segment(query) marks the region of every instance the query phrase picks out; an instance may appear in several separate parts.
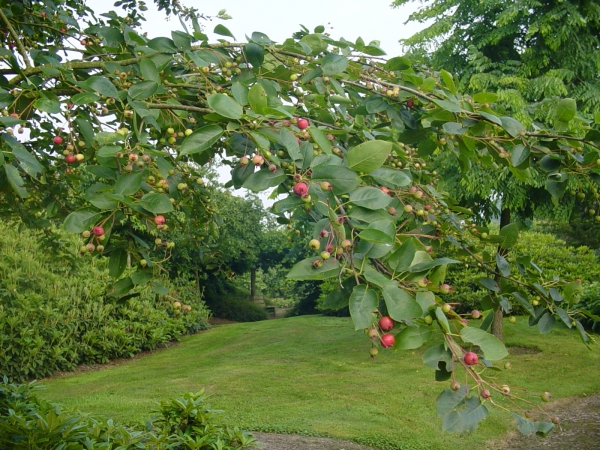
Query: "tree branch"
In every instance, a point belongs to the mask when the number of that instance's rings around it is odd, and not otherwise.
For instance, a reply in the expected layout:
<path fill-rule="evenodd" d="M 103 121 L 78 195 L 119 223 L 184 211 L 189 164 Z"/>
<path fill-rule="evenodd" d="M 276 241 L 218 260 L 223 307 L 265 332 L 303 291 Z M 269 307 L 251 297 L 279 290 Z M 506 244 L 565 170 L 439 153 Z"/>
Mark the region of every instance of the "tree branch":
<path fill-rule="evenodd" d="M 215 112 L 212 110 L 207 108 L 203 108 L 192 106 L 181 105 L 165 104 L 161 104 L 145 102 L 145 104 L 148 108 L 153 109 L 179 110 L 209 114 Z"/>
<path fill-rule="evenodd" d="M 10 34 L 13 38 L 18 49 L 24 61 L 26 69 L 31 69 L 31 65 L 28 57 L 27 52 L 14 28 L 2 9 L 0 7 L 0 18 L 5 24 Z"/>

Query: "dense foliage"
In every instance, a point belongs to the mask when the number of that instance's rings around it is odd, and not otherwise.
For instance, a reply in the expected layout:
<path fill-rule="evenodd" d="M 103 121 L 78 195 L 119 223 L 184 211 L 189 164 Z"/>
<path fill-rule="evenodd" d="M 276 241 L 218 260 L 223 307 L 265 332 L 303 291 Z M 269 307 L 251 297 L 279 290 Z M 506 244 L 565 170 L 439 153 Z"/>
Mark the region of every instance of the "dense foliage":
<path fill-rule="evenodd" d="M 106 260 L 90 260 L 77 254 L 80 238 L 64 232 L 37 232 L 9 223 L 0 222 L 0 289 L 2 301 L 0 307 L 0 375 L 12 380 L 21 380 L 46 377 L 56 371 L 71 371 L 79 364 L 105 363 L 114 358 L 131 356 L 143 350 L 150 350 L 184 335 L 207 328 L 208 312 L 195 285 L 176 280 L 156 279 L 156 286 L 160 286 L 161 294 L 156 294 L 145 282 L 137 285 L 128 298 L 115 297 L 111 292 Z"/>
<path fill-rule="evenodd" d="M 446 70 L 434 70 L 404 57 L 381 58 L 385 53 L 376 42 L 334 40 L 319 26 L 313 32 L 304 28 L 279 45 L 263 33 L 253 32 L 246 42 L 236 42 L 231 32 L 220 23 L 214 31 L 225 38 L 211 44 L 196 20 L 171 36 L 149 39 L 138 32 L 136 20 L 113 12 L 95 19 L 83 3 L 71 1 L 61 5 L 13 2 L 0 4 L 0 19 L 7 29 L 0 82 L 0 107 L 4 107 L 0 180 L 0 213 L 20 217 L 26 225 L 47 228 L 55 221 L 87 240 L 81 251 L 108 258 L 109 274 L 117 280 L 111 290 L 117 301 L 126 301 L 137 280 L 151 280 L 172 256 L 174 244 L 167 233 L 179 226 L 202 243 L 215 227 L 211 195 L 201 179 L 201 167 L 218 154 L 232 165 L 230 188 L 244 187 L 255 192 L 273 189 L 273 197 L 282 196 L 272 208 L 280 223 L 304 226 L 297 215 L 304 212 L 311 218 L 313 256 L 296 264 L 287 276 L 294 280 L 338 279 L 337 300 L 348 305 L 356 330 L 367 330 L 373 357 L 381 346 L 407 350 L 422 346 L 435 332 L 443 335 L 444 343 L 428 350 L 427 364 L 436 369 L 436 380 L 453 380 L 436 402 L 446 431 L 471 432 L 487 415 L 492 396 L 503 396 L 515 406 L 532 404 L 516 390 L 508 392 L 486 368 L 508 355 L 503 343 L 457 313 L 443 299 L 446 267 L 459 261 L 436 254 L 451 246 L 463 259 L 478 262 L 488 275 L 479 282 L 488 289 L 491 307 L 499 311 L 516 301 L 532 317 L 531 322 L 550 329 L 557 319 L 590 342 L 579 320 L 586 313 L 573 307 L 581 284 L 567 280 L 540 280 L 527 257 L 512 267 L 505 255 L 518 241 L 518 227 L 513 223 L 492 234 L 444 188 L 429 159 L 442 153 L 458 160 L 460 170 L 468 174 L 478 165 L 494 173 L 504 169 L 525 182 L 539 175 L 554 204 L 560 204 L 572 181 L 595 188 L 599 180 L 600 132 L 598 124 L 580 118 L 574 99 L 555 101 L 545 121 L 530 127 L 503 113 L 492 93 L 460 94 L 455 78 Z M 517 415 L 520 431 L 547 433 L 554 425 L 550 422 L 535 423 Z M 493 254 L 483 251 L 490 243 L 498 246 Z M 383 302 L 390 317 L 383 318 L 379 303 Z M 126 271 L 129 256 L 136 272 Z M 482 351 L 481 358 L 470 350 L 474 345 Z M 150 282 L 149 288 L 160 294 L 160 287 Z M 539 306 L 529 303 L 539 295 Z"/>
<path fill-rule="evenodd" d="M 0 447 L 8 450 L 29 449 L 50 450 L 68 448 L 136 449 L 143 448 L 160 449 L 229 450 L 251 448 L 256 441 L 248 434 L 239 430 L 219 426 L 215 424 L 215 412 L 206 406 L 206 395 L 202 392 L 195 394 L 187 394 L 180 398 L 162 402 L 144 426 L 126 426 L 103 417 L 84 414 L 76 410 L 68 410 L 58 404 L 50 403 L 36 396 L 39 386 L 34 384 L 7 384 L 6 380 L 0 384 Z"/>

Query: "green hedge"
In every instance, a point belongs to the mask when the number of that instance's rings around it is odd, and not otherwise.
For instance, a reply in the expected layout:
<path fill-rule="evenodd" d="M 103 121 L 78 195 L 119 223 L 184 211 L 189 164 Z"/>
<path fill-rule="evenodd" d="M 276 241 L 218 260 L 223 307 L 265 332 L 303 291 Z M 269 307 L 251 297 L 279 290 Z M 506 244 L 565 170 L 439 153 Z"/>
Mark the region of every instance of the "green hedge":
<path fill-rule="evenodd" d="M 78 364 L 104 363 L 118 357 L 130 357 L 141 350 L 149 350 L 187 334 L 207 328 L 208 312 L 195 285 L 189 283 L 164 281 L 166 295 L 156 295 L 149 285 L 137 287 L 133 296 L 120 300 L 109 295 L 106 290 L 115 282 L 109 278 L 105 260 L 77 254 L 80 244 L 78 236 L 57 232 L 44 233 L 25 229 L 19 230 L 12 224 L 0 222 L 0 355 L 0 374 L 11 380 L 22 380 L 45 377 L 56 371 L 73 370 Z M 174 308 L 176 300 L 183 304 L 185 308 Z"/>
<path fill-rule="evenodd" d="M 247 449 L 254 446 L 255 442 L 251 435 L 236 428 L 229 428 L 215 425 L 214 414 L 205 404 L 206 397 L 202 392 L 195 394 L 186 394 L 180 398 L 162 402 L 152 418 L 143 425 L 135 426 L 127 426 L 99 416 L 84 414 L 76 410 L 68 410 L 57 404 L 52 404 L 37 397 L 35 393 L 38 386 L 34 384 L 24 384 L 20 385 L 8 384 L 5 379 L 0 385 L 0 448 L 8 450 L 27 449 L 49 450 L 60 449 L 80 449 L 89 448 L 110 450 L 115 449 L 125 450 L 130 449 L 151 448 L 156 450 L 179 449 L 212 450 L 218 449 L 225 450 Z"/>
<path fill-rule="evenodd" d="M 585 246 L 577 247 L 568 246 L 564 241 L 553 235 L 544 233 L 526 231 L 521 233 L 518 242 L 508 255 L 509 261 L 514 261 L 518 256 L 529 255 L 534 263 L 542 269 L 542 276 L 544 280 L 551 280 L 554 276 L 569 280 L 581 279 L 585 292 L 591 282 L 600 279 L 600 265 L 594 251 Z M 458 312 L 463 313 L 479 308 L 481 298 L 487 295 L 487 291 L 478 284 L 476 280 L 487 275 L 477 267 L 471 264 L 467 266 L 458 264 L 449 264 L 447 273 L 446 282 L 455 288 L 454 292 L 443 296 L 445 301 L 459 303 Z M 491 253 L 496 249 L 490 248 Z M 451 252 L 446 256 L 452 256 Z M 520 278 L 516 272 L 516 278 Z"/>

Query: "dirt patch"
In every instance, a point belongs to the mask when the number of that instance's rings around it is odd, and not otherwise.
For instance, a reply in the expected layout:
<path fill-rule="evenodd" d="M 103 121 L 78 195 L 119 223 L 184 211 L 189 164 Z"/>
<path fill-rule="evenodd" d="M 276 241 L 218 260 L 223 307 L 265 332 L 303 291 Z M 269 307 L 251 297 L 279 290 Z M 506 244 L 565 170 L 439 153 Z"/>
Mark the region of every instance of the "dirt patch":
<path fill-rule="evenodd" d="M 211 317 L 208 321 L 210 325 L 215 326 L 238 323 L 238 322 L 226 319 L 215 317 Z"/>
<path fill-rule="evenodd" d="M 510 345 L 507 349 L 510 355 L 516 356 L 517 355 L 528 355 L 540 353 L 541 351 L 539 348 L 535 347 L 512 346 L 511 346 Z"/>
<path fill-rule="evenodd" d="M 545 439 L 535 436 L 524 436 L 516 430 L 509 433 L 501 442 L 491 443 L 488 450 L 596 450 L 600 448 L 600 394 L 579 398 L 570 398 L 552 402 L 547 409 L 549 413 L 560 417 L 560 427 L 555 427 Z"/>
<path fill-rule="evenodd" d="M 252 432 L 258 443 L 255 449 L 274 450 L 376 450 L 371 447 L 364 446 L 348 441 L 344 441 L 335 439 L 318 437 L 311 437 L 295 435 L 275 434 Z"/>

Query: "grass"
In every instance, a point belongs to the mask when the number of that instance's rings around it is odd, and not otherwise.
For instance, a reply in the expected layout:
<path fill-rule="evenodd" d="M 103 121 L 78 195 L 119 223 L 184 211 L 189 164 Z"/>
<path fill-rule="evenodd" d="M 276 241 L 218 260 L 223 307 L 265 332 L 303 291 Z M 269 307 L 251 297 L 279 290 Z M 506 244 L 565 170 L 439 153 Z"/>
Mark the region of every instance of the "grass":
<path fill-rule="evenodd" d="M 488 440 L 499 439 L 515 425 L 509 414 L 495 408 L 474 434 L 466 436 L 441 433 L 441 421 L 435 411 L 435 398 L 448 384 L 433 381 L 433 371 L 422 364 L 421 357 L 425 349 L 406 352 L 382 351 L 374 362 L 368 356 L 369 342 L 361 332 L 353 332 L 349 319 L 318 316 L 303 316 L 286 319 L 221 326 L 184 339 L 179 345 L 110 369 L 65 376 L 44 381 L 46 389 L 42 397 L 90 412 L 99 413 L 129 422 L 145 419 L 158 401 L 205 388 L 211 395 L 210 407 L 224 410 L 221 421 L 251 430 L 329 436 L 348 439 L 382 448 L 425 449 L 486 448 Z M 514 368 L 500 375 L 506 384 L 524 387 L 536 395 L 549 390 L 555 398 L 599 392 L 600 352 L 586 348 L 573 331 L 557 327 L 550 335 L 541 335 L 526 325 L 526 319 L 520 318 L 516 325 L 505 323 L 505 337 L 508 345 L 540 348 L 541 353 L 510 356 Z"/>

